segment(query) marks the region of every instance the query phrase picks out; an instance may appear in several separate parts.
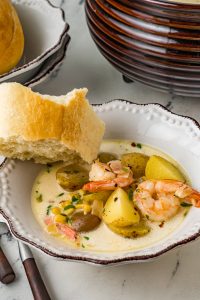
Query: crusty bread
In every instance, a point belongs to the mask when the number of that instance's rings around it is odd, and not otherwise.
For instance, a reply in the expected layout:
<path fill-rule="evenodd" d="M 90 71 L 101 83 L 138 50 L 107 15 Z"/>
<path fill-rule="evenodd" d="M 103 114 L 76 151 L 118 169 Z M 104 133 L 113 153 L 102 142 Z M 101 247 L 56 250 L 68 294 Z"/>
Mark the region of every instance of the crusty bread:
<path fill-rule="evenodd" d="M 21 24 L 15 9 L 12 4 L 10 0 L 1 0 L 0 3 L 0 74 L 2 74 L 9 71 L 16 66 L 20 59 L 23 53 L 24 47 L 24 36 Z"/>
<path fill-rule="evenodd" d="M 86 99 L 87 89 L 76 89 L 64 96 L 57 97 L 39 94 L 34 92 L 29 88 L 17 83 L 4 83 L 0 85 L 0 154 L 8 157 L 17 158 L 22 160 L 33 159 L 37 162 L 44 163 L 59 161 L 72 161 L 76 158 L 80 157 L 85 161 L 90 163 L 96 158 L 105 128 L 104 123 L 99 119 Z"/>

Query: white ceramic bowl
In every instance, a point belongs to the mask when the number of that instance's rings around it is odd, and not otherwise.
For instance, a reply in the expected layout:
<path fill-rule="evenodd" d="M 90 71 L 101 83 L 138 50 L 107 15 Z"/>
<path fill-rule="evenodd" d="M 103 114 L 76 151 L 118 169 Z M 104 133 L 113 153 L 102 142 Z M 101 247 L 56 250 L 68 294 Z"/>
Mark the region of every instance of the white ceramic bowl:
<path fill-rule="evenodd" d="M 94 263 L 95 264 L 104 265 L 146 261 L 159 256 L 180 245 L 185 244 L 199 237 L 200 233 L 200 209 L 192 208 L 181 225 L 168 237 L 153 245 L 141 250 L 123 252 L 107 253 L 102 253 L 94 252 L 83 249 L 74 250 L 69 248 L 69 246 L 61 244 L 57 240 L 43 232 L 33 216 L 31 209 L 30 192 L 35 178 L 42 166 L 29 162 L 24 162 L 9 160 L 2 167 L 0 175 L 0 211 L 6 220 L 13 235 L 17 238 L 57 259 L 69 260 Z M 193 187 L 200 190 L 199 170 L 200 168 L 200 127 L 198 123 L 190 118 L 176 115 L 170 112 L 165 108 L 157 104 L 139 105 L 120 100 L 116 100 L 109 103 L 100 105 L 95 105 L 94 108 L 98 115 L 106 122 L 106 131 L 105 138 L 118 139 L 128 139 L 150 145 L 160 149 L 171 156 L 184 167 L 191 180 Z"/>
<path fill-rule="evenodd" d="M 69 28 L 68 24 L 65 22 L 64 13 L 62 9 L 55 7 L 47 0 L 31 0 L 27 1 L 23 0 L 12 0 L 13 3 L 18 13 L 23 29 L 25 37 L 25 47 L 23 57 L 17 66 L 9 72 L 0 75 L 0 82 L 9 81 L 14 81 L 23 83 L 31 79 L 39 70 L 44 62 L 61 47 L 64 39 Z M 53 20 L 53 26 L 51 25 Z"/>
<path fill-rule="evenodd" d="M 65 58 L 68 45 L 70 41 L 70 38 L 67 34 L 66 37 L 64 40 L 60 49 L 49 57 L 48 58 L 42 65 L 38 72 L 31 78 L 31 80 L 24 82 L 24 85 L 32 88 L 42 83 L 48 79 L 52 75 L 53 77 L 55 73 L 56 75 L 59 69 L 60 71 L 60 68 Z"/>

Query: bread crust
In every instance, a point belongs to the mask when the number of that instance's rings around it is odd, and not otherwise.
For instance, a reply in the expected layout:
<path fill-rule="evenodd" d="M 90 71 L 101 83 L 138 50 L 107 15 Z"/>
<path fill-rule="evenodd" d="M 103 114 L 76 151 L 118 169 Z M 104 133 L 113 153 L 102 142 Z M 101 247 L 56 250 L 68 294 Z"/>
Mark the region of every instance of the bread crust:
<path fill-rule="evenodd" d="M 44 96 L 34 92 L 29 88 L 17 83 L 2 83 L 0 87 L 0 139 L 6 140 L 13 139 L 17 139 L 21 138 L 23 142 L 37 142 L 45 140 L 56 140 L 63 145 L 63 144 L 69 149 L 76 152 L 85 161 L 90 162 L 96 158 L 102 138 L 104 133 L 105 127 L 104 123 L 98 118 L 86 98 L 87 89 L 76 89 L 65 96 L 58 97 L 58 100 L 64 100 L 64 104 L 55 103 L 50 96 Z M 2 151 L 0 146 L 0 153 L 3 155 Z"/>

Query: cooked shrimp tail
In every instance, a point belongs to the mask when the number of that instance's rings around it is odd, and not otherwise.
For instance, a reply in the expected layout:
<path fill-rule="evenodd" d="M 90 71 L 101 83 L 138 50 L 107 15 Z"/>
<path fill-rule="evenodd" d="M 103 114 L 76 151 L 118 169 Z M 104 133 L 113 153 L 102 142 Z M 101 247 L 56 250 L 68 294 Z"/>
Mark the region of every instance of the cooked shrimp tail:
<path fill-rule="evenodd" d="M 97 160 L 92 165 L 89 175 L 90 182 L 86 183 L 83 187 L 83 190 L 94 192 L 105 190 L 114 190 L 118 187 L 124 188 L 132 184 L 133 182 L 133 178 L 132 171 L 127 167 L 123 168 L 121 162 L 122 161 L 117 160 L 111 161 L 106 164 L 102 163 Z"/>
<path fill-rule="evenodd" d="M 165 221 L 170 218 L 174 216 L 182 206 L 183 202 L 187 202 L 191 203 L 194 207 L 200 207 L 200 193 L 190 187 L 182 182 L 174 180 L 148 180 L 139 184 L 134 195 L 134 201 L 138 206 L 142 214 L 147 216 L 153 221 Z"/>

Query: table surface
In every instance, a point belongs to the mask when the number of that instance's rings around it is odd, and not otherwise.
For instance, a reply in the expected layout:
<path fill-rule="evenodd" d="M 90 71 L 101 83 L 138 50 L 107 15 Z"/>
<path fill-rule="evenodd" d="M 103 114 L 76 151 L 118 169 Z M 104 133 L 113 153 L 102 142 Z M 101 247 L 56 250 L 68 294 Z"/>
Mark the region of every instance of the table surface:
<path fill-rule="evenodd" d="M 200 300 L 200 287 L 199 283 L 200 265 L 198 254 L 200 250 L 200 240 L 173 251 L 152 262 L 112 267 L 98 267 L 85 264 L 66 262 L 58 262 L 49 257 L 34 250 L 33 253 L 45 282 L 53 300 L 88 300 L 92 299 L 99 300 L 119 300 L 124 299 L 147 300 L 165 300 L 169 299 L 184 300 Z M 199 113 L 200 107 L 200 100 L 173 96 L 155 91 L 139 83 L 128 84 L 123 82 L 121 74 L 116 71 L 101 55 L 94 44 L 88 32 L 84 12 L 84 1 L 78 0 L 52 0 L 53 4 L 60 5 L 65 11 L 67 21 L 70 25 L 71 42 L 64 62 L 60 71 L 35 89 L 42 93 L 55 95 L 64 94 L 74 88 L 85 87 L 89 89 L 88 97 L 91 103 L 99 103 L 117 98 L 128 99 L 138 103 L 158 102 L 177 113 L 191 116 L 200 121 Z M 0 300 L 29 300 L 33 299 L 18 252 L 17 243 L 10 235 L 7 229 L 2 224 L 0 231 L 1 245 L 12 264 L 17 276 L 16 281 L 8 286 L 0 284 Z"/>

